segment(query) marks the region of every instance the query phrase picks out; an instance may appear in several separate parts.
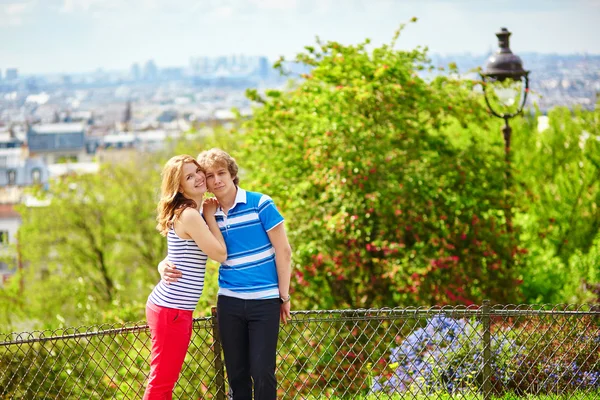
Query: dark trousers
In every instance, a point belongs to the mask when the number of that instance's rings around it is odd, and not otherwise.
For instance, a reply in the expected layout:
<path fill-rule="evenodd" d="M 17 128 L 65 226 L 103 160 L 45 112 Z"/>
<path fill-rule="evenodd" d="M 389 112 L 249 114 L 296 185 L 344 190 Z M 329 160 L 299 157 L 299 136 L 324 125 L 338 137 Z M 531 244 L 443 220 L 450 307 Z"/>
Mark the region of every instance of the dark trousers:
<path fill-rule="evenodd" d="M 219 296 L 217 303 L 217 316 L 228 379 L 231 392 L 234 400 L 252 400 L 253 382 L 255 400 L 275 400 L 277 396 L 277 384 L 275 376 L 276 360 L 276 354 L 280 317 L 280 304 L 279 299 L 254 300 L 246 300 L 225 296 Z"/>

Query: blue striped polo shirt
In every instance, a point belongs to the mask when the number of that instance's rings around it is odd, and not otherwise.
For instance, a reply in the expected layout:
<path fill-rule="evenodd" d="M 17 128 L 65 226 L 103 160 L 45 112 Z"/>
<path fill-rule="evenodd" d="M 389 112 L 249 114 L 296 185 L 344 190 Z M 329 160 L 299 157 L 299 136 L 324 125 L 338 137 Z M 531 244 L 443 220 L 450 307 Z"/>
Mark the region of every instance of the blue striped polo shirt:
<path fill-rule="evenodd" d="M 247 299 L 267 299 L 279 297 L 278 278 L 275 260 L 275 252 L 268 236 L 267 232 L 282 223 L 284 219 L 269 196 L 259 193 L 246 191 L 238 187 L 234 204 L 226 216 L 220 207 L 214 215 L 227 245 L 228 259 L 219 267 L 219 288 L 218 295 Z"/>

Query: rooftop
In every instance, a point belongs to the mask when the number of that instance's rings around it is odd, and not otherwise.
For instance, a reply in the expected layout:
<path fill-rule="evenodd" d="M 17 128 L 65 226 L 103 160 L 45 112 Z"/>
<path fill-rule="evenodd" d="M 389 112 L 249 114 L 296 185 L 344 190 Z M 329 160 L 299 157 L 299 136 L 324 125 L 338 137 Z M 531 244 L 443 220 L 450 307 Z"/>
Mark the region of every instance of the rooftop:
<path fill-rule="evenodd" d="M 0 204 L 0 219 L 13 218 L 20 218 L 20 214 L 14 209 L 14 205 L 12 204 Z"/>
<path fill-rule="evenodd" d="M 35 125 L 31 126 L 31 130 L 37 134 L 51 134 L 74 133 L 83 132 L 85 129 L 85 124 L 77 122 L 75 123 L 61 123 L 45 124 Z"/>

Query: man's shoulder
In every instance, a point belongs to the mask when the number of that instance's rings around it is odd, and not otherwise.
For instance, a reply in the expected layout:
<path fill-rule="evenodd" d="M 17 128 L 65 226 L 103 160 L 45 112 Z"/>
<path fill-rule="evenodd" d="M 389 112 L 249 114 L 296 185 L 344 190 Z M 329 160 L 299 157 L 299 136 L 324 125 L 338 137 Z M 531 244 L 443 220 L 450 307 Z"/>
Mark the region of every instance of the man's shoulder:
<path fill-rule="evenodd" d="M 247 198 L 248 197 L 259 198 L 264 195 L 263 193 L 254 191 L 245 190 Z"/>
<path fill-rule="evenodd" d="M 258 192 L 246 191 L 247 204 L 254 207 L 260 206 L 264 203 L 268 201 L 272 201 L 272 199 L 269 195 L 262 193 Z"/>

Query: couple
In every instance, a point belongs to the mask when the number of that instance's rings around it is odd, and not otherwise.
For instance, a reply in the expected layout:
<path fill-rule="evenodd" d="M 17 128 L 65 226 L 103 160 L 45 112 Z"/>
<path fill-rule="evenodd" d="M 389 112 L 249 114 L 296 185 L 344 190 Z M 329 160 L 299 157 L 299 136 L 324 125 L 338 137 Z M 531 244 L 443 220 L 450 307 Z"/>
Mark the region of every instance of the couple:
<path fill-rule="evenodd" d="M 280 320 L 286 324 L 290 317 L 291 249 L 284 229 L 283 218 L 270 197 L 259 193 L 246 191 L 239 187 L 238 166 L 230 155 L 218 148 L 200 153 L 197 159 L 183 155 L 174 157 L 167 162 L 162 173 L 161 199 L 158 205 L 157 228 L 167 238 L 168 256 L 158 266 L 162 278 L 148 298 L 146 313 L 152 340 L 151 369 L 144 399 L 171 399 L 174 386 L 179 376 L 192 334 L 192 314 L 202 293 L 207 256 L 220 262 L 217 315 L 230 389 L 234 400 L 252 400 L 253 386 L 255 399 L 276 399 L 277 386 L 275 376 L 277 340 Z M 215 195 L 216 199 L 202 200 L 207 189 Z"/>

